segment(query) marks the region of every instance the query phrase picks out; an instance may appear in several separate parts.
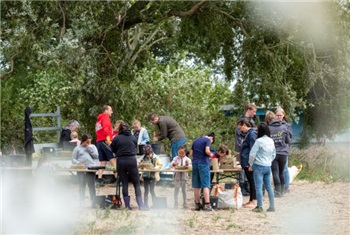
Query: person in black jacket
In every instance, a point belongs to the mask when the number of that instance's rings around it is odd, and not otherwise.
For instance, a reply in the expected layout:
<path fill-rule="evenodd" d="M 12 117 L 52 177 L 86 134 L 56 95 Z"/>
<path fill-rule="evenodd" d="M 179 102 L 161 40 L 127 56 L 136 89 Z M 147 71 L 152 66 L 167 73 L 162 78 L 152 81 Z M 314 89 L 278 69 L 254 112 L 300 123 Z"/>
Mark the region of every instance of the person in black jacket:
<path fill-rule="evenodd" d="M 117 162 L 117 172 L 119 177 L 122 184 L 122 192 L 125 205 L 127 209 L 131 210 L 130 203 L 130 197 L 128 191 L 128 183 L 130 179 L 134 187 L 136 196 L 136 200 L 140 210 L 145 210 L 149 209 L 143 204 L 141 193 L 139 173 L 136 156 L 137 150 L 137 140 L 134 135 L 131 134 L 130 128 L 127 123 L 123 123 L 119 126 L 118 135 L 112 140 L 111 147 L 112 151 L 115 155 Z"/>
<path fill-rule="evenodd" d="M 63 147 L 63 142 L 67 142 L 71 141 L 71 136 L 70 136 L 72 131 L 77 131 L 80 127 L 80 126 L 79 122 L 75 120 L 71 120 L 62 130 L 59 143 L 59 147 Z"/>

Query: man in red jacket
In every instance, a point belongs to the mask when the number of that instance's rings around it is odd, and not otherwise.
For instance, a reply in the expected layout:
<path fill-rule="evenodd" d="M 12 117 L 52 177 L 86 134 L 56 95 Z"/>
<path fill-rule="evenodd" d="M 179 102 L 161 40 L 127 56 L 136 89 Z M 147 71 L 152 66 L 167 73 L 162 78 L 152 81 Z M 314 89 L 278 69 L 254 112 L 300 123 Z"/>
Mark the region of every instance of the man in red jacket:
<path fill-rule="evenodd" d="M 107 162 L 109 161 L 111 166 L 115 166 L 116 168 L 116 160 L 111 150 L 110 146 L 109 146 L 112 140 L 113 132 L 112 128 L 113 130 L 112 124 L 110 118 L 113 112 L 111 106 L 107 105 L 103 105 L 103 112 L 98 115 L 95 127 L 96 133 L 96 138 L 97 146 L 99 157 L 100 165 L 102 166 L 106 166 Z M 103 186 L 104 182 L 102 178 L 103 172 L 102 170 L 99 170 L 97 184 L 98 182 L 99 186 Z M 115 177 L 117 177 L 117 173 L 115 171 Z"/>

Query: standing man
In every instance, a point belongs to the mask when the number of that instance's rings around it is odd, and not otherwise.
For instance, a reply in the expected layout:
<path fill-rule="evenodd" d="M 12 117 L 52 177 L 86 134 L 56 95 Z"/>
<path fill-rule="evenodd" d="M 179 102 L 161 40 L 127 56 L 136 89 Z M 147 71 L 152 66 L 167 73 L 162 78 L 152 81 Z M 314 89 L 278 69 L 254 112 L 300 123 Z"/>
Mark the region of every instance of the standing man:
<path fill-rule="evenodd" d="M 113 113 L 111 106 L 107 105 L 104 105 L 103 108 L 102 113 L 99 114 L 95 125 L 96 134 L 97 148 L 99 156 L 100 166 L 106 166 L 108 160 L 110 162 L 111 166 L 117 167 L 116 166 L 116 159 L 115 159 L 111 150 L 110 146 L 112 139 L 113 133 L 112 128 L 113 130 L 112 124 L 110 118 Z M 102 179 L 103 171 L 99 169 L 98 173 L 98 177 L 97 182 L 99 186 L 103 186 L 104 184 L 104 180 Z M 115 171 L 114 173 L 115 177 L 117 177 L 117 173 Z"/>
<path fill-rule="evenodd" d="M 256 114 L 257 109 L 256 105 L 252 104 L 253 103 L 249 103 L 245 105 L 245 113 L 240 116 L 238 120 L 238 122 L 243 119 L 246 119 L 251 123 L 252 127 L 255 127 L 255 123 L 253 119 Z M 246 135 L 247 134 L 243 133 L 236 125 L 235 134 L 235 155 L 238 161 L 240 160 L 240 156 L 241 146 Z M 250 192 L 249 188 L 249 184 L 246 176 L 244 172 L 245 171 L 241 171 L 239 180 L 240 186 L 242 190 L 242 194 L 245 196 L 248 196 Z"/>
<path fill-rule="evenodd" d="M 158 125 L 158 127 L 160 131 L 160 133 L 154 133 L 153 136 L 153 141 L 160 141 L 168 137 L 171 142 L 172 155 L 172 159 L 176 156 L 177 156 L 178 147 L 185 144 L 186 142 L 186 136 L 184 132 L 180 126 L 172 117 L 166 116 L 160 116 L 156 114 L 152 113 L 148 116 L 149 123 L 150 122 L 154 125 Z"/>
<path fill-rule="evenodd" d="M 204 136 L 202 136 L 194 140 L 191 149 L 190 154 L 193 158 L 192 163 L 192 187 L 194 188 L 195 210 L 198 211 L 202 209 L 205 211 L 211 211 L 213 210 L 210 204 L 210 159 L 213 155 L 210 150 L 211 144 L 215 142 L 215 135 L 212 131 Z M 203 209 L 201 205 L 200 200 L 201 189 L 203 189 L 203 193 L 205 204 Z"/>

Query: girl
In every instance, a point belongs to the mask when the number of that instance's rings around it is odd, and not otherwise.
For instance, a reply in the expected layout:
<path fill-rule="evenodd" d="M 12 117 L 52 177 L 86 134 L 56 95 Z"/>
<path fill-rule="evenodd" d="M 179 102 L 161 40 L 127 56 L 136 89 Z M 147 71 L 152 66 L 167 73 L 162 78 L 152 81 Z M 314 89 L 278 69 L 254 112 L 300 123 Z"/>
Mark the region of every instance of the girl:
<path fill-rule="evenodd" d="M 271 212 L 275 211 L 274 199 L 274 195 L 271 184 L 271 165 L 276 155 L 276 149 L 275 151 L 274 141 L 270 137 L 270 131 L 267 124 L 261 123 L 258 127 L 258 132 L 257 139 L 254 144 L 250 152 L 249 157 L 250 170 L 253 170 L 253 173 L 255 185 L 257 200 L 257 207 L 252 211 L 257 212 L 262 212 L 263 210 L 262 206 L 263 188 L 263 183 L 268 193 L 270 205 L 267 211 Z"/>
<path fill-rule="evenodd" d="M 182 194 L 183 198 L 183 208 L 188 208 L 187 201 L 187 189 L 188 173 L 186 172 L 176 172 L 174 176 L 175 189 L 174 194 L 174 208 L 178 210 L 178 195 L 180 187 L 181 187 Z M 186 166 L 191 169 L 192 168 L 192 164 L 191 159 L 187 156 L 189 152 L 186 145 L 182 145 L 178 147 L 178 155 L 172 160 L 171 165 L 172 167 L 179 166 Z"/>
<path fill-rule="evenodd" d="M 72 158 L 71 160 L 73 164 L 83 164 L 87 167 L 98 166 L 94 159 L 98 159 L 98 153 L 97 149 L 95 145 L 91 144 L 92 137 L 85 133 L 82 137 L 81 144 L 74 149 L 72 154 Z M 77 172 L 79 179 L 79 187 L 80 201 L 80 205 L 82 205 L 84 200 L 85 194 L 85 190 L 86 184 L 88 185 L 90 196 L 91 203 L 93 204 L 94 199 L 96 194 L 95 187 L 95 178 L 96 172 Z"/>
<path fill-rule="evenodd" d="M 213 154 L 212 158 L 216 158 L 218 159 L 218 163 L 220 163 L 221 158 L 223 158 L 229 155 L 230 151 L 228 147 L 224 145 L 223 145 L 219 146 L 219 147 L 217 152 Z M 213 179 L 215 173 L 211 173 L 211 184 Z M 210 167 L 211 171 L 213 169 L 212 166 Z"/>
<path fill-rule="evenodd" d="M 142 177 L 143 177 L 144 185 L 144 203 L 147 208 L 148 206 L 148 194 L 151 193 L 152 199 L 153 206 L 156 199 L 156 195 L 154 190 L 155 188 L 156 177 L 155 176 L 155 172 L 143 172 Z M 143 147 L 144 155 L 144 156 L 142 160 L 144 162 L 151 162 L 153 167 L 153 169 L 161 169 L 162 165 L 158 157 L 153 151 L 152 146 L 148 144 Z"/>

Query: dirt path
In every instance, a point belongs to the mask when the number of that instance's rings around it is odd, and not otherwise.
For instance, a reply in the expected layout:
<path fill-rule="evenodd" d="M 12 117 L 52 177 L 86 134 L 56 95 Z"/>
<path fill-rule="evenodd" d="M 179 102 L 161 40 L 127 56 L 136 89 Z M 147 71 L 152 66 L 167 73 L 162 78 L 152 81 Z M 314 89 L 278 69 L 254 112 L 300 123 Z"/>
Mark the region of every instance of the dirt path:
<path fill-rule="evenodd" d="M 340 183 L 326 184 L 318 182 L 316 183 L 309 183 L 305 181 L 295 181 L 291 186 L 291 192 L 281 198 L 276 198 L 276 207 L 277 211 L 273 213 L 259 213 L 253 212 L 249 209 L 229 210 L 220 210 L 212 212 L 197 212 L 190 209 L 172 209 L 173 205 L 173 188 L 161 186 L 157 186 L 157 196 L 167 196 L 168 209 L 151 210 L 146 212 L 138 211 L 135 200 L 131 202 L 135 210 L 131 211 L 117 210 L 106 211 L 100 210 L 86 210 L 80 219 L 81 223 L 74 230 L 86 233 L 103 233 L 108 232 L 112 234 L 189 234 L 221 234 L 229 232 L 237 234 L 350 234 L 350 184 L 346 183 Z M 188 190 L 188 203 L 193 202 L 193 193 L 191 189 Z M 266 194 L 263 202 L 265 211 L 268 206 L 268 199 Z M 244 201 L 249 200 L 246 196 Z M 105 216 L 107 219 L 100 219 Z M 90 226 L 93 222 L 94 226 Z"/>

